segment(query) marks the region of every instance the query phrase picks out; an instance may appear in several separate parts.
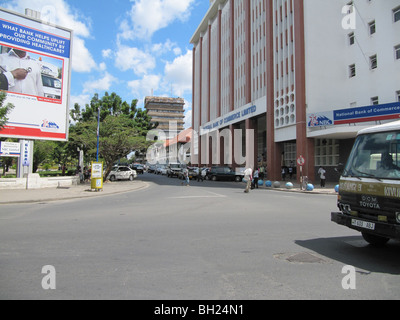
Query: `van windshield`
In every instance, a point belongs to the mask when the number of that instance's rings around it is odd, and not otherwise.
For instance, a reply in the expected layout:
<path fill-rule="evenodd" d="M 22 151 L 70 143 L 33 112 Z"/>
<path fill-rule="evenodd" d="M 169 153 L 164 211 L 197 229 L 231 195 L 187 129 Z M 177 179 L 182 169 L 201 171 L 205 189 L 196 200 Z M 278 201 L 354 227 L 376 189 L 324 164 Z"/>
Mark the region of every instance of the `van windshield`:
<path fill-rule="evenodd" d="M 376 133 L 359 136 L 356 141 L 343 174 L 344 177 L 370 178 L 381 179 L 400 179 L 400 131 L 394 132 Z"/>

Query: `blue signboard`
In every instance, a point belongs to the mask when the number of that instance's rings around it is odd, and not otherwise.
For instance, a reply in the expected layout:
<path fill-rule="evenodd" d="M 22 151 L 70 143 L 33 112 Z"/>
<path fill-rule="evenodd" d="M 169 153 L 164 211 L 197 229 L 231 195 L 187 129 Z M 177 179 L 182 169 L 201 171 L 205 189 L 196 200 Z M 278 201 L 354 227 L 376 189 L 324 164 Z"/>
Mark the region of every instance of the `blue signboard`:
<path fill-rule="evenodd" d="M 9 44 L 20 46 L 29 49 L 66 58 L 70 58 L 70 40 L 59 36 L 37 30 L 2 19 L 0 19 L 0 41 L 5 41 Z"/>

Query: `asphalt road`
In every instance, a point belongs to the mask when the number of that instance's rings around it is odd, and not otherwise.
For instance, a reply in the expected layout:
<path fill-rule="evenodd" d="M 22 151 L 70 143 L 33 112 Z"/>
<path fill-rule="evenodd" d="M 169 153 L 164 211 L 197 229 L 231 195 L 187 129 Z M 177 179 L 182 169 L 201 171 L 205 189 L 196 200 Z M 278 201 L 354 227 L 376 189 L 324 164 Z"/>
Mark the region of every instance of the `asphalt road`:
<path fill-rule="evenodd" d="M 400 299 L 400 243 L 392 241 L 385 248 L 375 248 L 366 244 L 358 233 L 330 222 L 330 212 L 336 209 L 336 197 L 332 195 L 301 194 L 268 190 L 255 190 L 248 194 L 243 194 L 244 184 L 231 182 L 191 182 L 191 187 L 181 186 L 181 180 L 148 174 L 138 177 L 149 182 L 149 188 L 138 191 L 99 198 L 19 205 L 0 205 L 0 299 L 91 299 L 194 300 L 203 299 L 222 300 L 241 299 L 245 300 L 296 299 Z M 343 290 L 342 281 L 347 275 L 342 269 L 347 265 L 355 267 L 354 289 Z M 46 285 L 55 285 L 55 289 L 45 290 Z M 45 266 L 53 267 L 52 271 L 41 270 Z"/>

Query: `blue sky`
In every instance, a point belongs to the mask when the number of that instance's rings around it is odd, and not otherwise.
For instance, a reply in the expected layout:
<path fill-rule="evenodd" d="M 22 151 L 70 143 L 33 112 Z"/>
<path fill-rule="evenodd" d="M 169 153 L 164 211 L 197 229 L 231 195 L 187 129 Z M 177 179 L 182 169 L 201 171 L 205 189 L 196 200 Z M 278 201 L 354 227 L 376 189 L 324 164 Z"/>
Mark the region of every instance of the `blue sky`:
<path fill-rule="evenodd" d="M 132 99 L 139 99 L 138 107 L 143 108 L 144 97 L 151 95 L 152 91 L 155 96 L 164 96 L 181 97 L 185 99 L 186 128 L 191 125 L 192 47 L 190 39 L 209 7 L 209 0 L 49 0 L 16 0 L 8 1 L 0 0 L 0 6 L 21 13 L 28 8 L 44 13 L 56 24 L 74 30 L 74 35 L 71 84 L 71 105 L 78 103 L 83 107 L 89 102 L 95 92 L 101 96 L 106 92 L 116 92 L 124 100 L 130 103 Z"/>

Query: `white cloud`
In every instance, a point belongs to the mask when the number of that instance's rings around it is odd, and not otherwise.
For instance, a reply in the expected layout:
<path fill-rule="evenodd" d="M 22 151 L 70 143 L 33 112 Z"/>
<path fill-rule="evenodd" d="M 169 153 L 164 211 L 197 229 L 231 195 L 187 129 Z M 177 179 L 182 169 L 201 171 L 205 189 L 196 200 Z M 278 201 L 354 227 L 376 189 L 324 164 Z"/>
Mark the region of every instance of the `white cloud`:
<path fill-rule="evenodd" d="M 151 92 L 155 92 L 159 89 L 160 85 L 161 77 L 157 75 L 146 75 L 141 79 L 139 80 L 135 80 L 128 82 L 128 86 L 131 90 L 132 94 L 133 94 L 139 97 L 148 96 L 149 96 L 153 93 Z"/>
<path fill-rule="evenodd" d="M 89 72 L 96 68 L 96 64 L 90 52 L 86 47 L 84 38 L 90 37 L 90 33 L 91 23 L 90 19 L 84 16 L 71 8 L 65 0 L 16 0 L 11 2 L 13 3 L 6 6 L 7 8 L 20 13 L 24 13 L 26 7 L 41 12 L 42 18 L 47 21 L 74 30 L 74 40 L 72 58 L 72 69 L 77 72 Z"/>
<path fill-rule="evenodd" d="M 71 95 L 70 100 L 70 108 L 74 108 L 73 107 L 77 102 L 83 109 L 85 106 L 85 105 L 90 103 L 91 97 L 89 94 L 80 94 L 82 95 L 74 96 Z"/>
<path fill-rule="evenodd" d="M 105 72 L 105 74 L 103 78 L 92 81 L 89 81 L 84 84 L 84 88 L 83 91 L 84 93 L 88 92 L 103 91 L 108 91 L 113 83 L 119 80 L 107 72 Z"/>
<path fill-rule="evenodd" d="M 112 56 L 112 50 L 110 49 L 104 49 L 106 50 L 102 50 L 102 54 L 103 58 L 111 58 Z"/>
<path fill-rule="evenodd" d="M 151 52 L 157 55 L 158 56 L 165 54 L 171 51 L 174 52 L 175 55 L 177 55 L 181 54 L 181 50 L 177 45 L 174 41 L 173 43 L 170 39 L 168 39 L 163 43 L 152 44 Z"/>
<path fill-rule="evenodd" d="M 192 87 L 192 51 L 187 50 L 186 54 L 178 57 L 171 63 L 166 63 L 165 70 L 165 74 L 164 81 L 172 85 L 173 93 L 177 96 L 182 97 L 186 93 L 191 93 Z"/>
<path fill-rule="evenodd" d="M 156 62 L 153 56 L 149 54 L 134 47 L 120 46 L 116 54 L 116 58 L 115 63 L 117 67 L 122 71 L 126 71 L 132 69 L 136 75 L 143 75 L 154 69 L 156 65 Z"/>
<path fill-rule="evenodd" d="M 133 0 L 134 3 L 129 14 L 130 21 L 124 20 L 121 24 L 121 36 L 125 39 L 132 39 L 136 38 L 145 39 L 149 39 L 157 31 L 168 26 L 168 25 L 177 20 L 186 21 L 190 15 L 190 9 L 195 0 Z M 151 12 L 151 16 L 149 18 L 149 12 Z M 132 27 L 128 26 L 132 23 Z"/>
<path fill-rule="evenodd" d="M 93 59 L 91 54 L 85 45 L 85 44 L 84 40 L 78 37 L 76 37 L 75 36 L 73 45 L 72 62 L 72 67 L 73 71 L 80 72 L 90 72 L 97 67 L 95 62 Z"/>
<path fill-rule="evenodd" d="M 192 110 L 188 110 L 185 114 L 185 118 L 184 119 L 185 123 L 184 125 L 185 129 L 190 128 L 192 125 Z"/>

